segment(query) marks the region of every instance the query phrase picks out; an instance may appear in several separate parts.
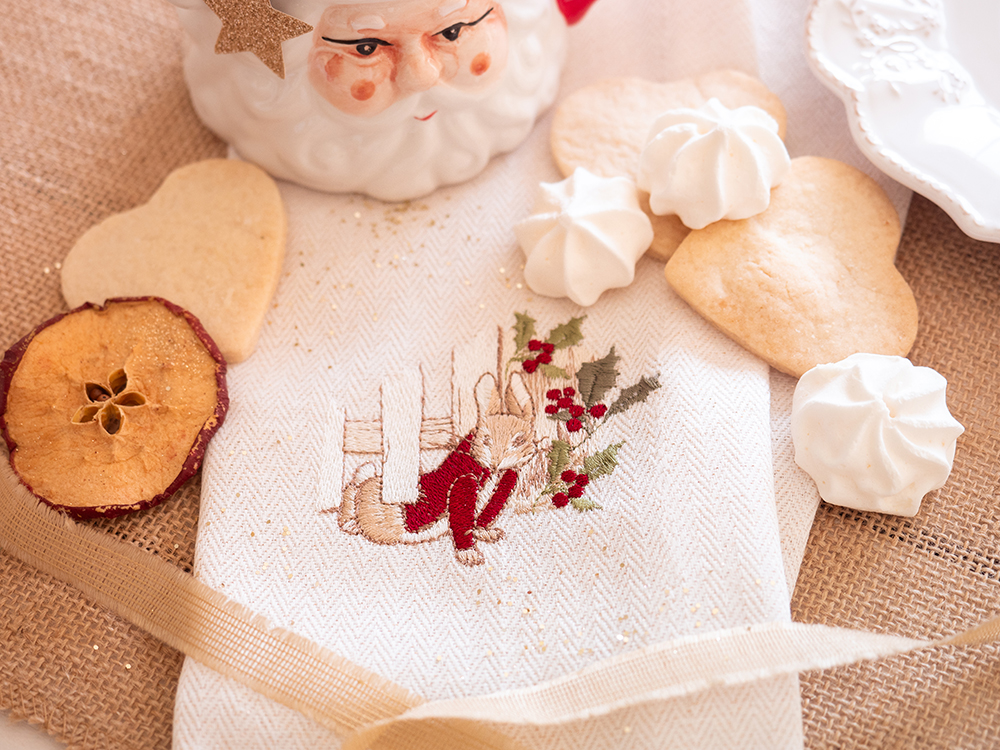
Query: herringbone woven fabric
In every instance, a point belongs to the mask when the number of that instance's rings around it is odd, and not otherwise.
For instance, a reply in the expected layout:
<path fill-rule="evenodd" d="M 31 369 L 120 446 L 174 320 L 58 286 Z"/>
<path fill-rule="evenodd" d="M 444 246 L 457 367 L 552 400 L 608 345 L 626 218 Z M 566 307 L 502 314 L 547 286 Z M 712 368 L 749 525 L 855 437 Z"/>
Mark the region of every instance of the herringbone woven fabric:
<path fill-rule="evenodd" d="M 788 600 L 773 493 L 768 369 L 692 313 L 667 287 L 660 262 L 643 260 L 631 287 L 608 293 L 590 309 L 538 296 L 525 287 L 512 224 L 529 214 L 537 183 L 560 179 L 549 154 L 547 119 L 516 152 L 496 160 L 476 180 L 400 207 L 281 185 L 291 228 L 286 267 L 256 353 L 230 371 L 232 409 L 205 462 L 197 573 L 204 581 L 276 622 L 431 700 L 483 694 L 537 684 L 641 646 L 688 634 L 785 619 Z M 573 444 L 579 471 L 609 446 L 619 446 L 613 473 L 593 479 L 584 498 L 602 506 L 588 511 L 555 507 L 539 482 L 511 498 L 499 521 L 506 538 L 478 545 L 486 563 L 472 569 L 457 562 L 453 534 L 418 544 L 374 543 L 383 526 L 346 534 L 342 493 L 371 463 L 382 477 L 381 498 L 388 503 L 417 500 L 417 487 L 458 455 L 428 439 L 428 426 L 446 424 L 456 438 L 491 427 L 469 402 L 481 377 L 521 372 L 515 314 L 531 316 L 538 340 L 557 340 L 550 332 L 576 318 L 582 341 L 552 354 L 570 376 L 591 357 L 617 356 L 618 382 L 601 401 L 611 406 L 623 388 L 654 376 L 660 384 L 648 397 L 602 424 L 585 443 L 544 416 L 548 390 L 574 388 L 586 400 L 586 381 L 539 371 L 527 380 L 537 418 L 531 429 L 544 478 L 554 462 L 547 439 Z M 633 747 L 800 747 L 798 689 L 795 678 L 712 693 L 674 705 L 626 709 L 573 727 L 519 734 L 528 746 L 606 748 L 625 743 Z M 702 8 L 685 16 L 642 1 L 595 5 L 587 22 L 573 30 L 564 89 L 568 91 L 613 73 L 668 79 L 684 75 L 684 55 L 665 57 L 664 30 L 681 37 L 689 15 L 694 37 L 716 27 Z M 336 736 L 188 660 L 178 693 L 174 740 L 179 748 L 336 745 Z M 711 11 L 731 21 L 728 64 L 754 68 L 749 19 L 732 15 L 734 4 L 725 2 Z M 632 56 L 600 53 L 605 39 L 630 37 Z M 360 447 L 351 430 L 360 423 L 373 424 L 374 446 Z"/>
<path fill-rule="evenodd" d="M 100 218 L 143 202 L 174 166 L 223 153 L 223 147 L 194 120 L 180 78 L 178 33 L 172 10 L 156 2 L 104 4 L 46 1 L 8 3 L 0 31 L 0 346 L 5 346 L 63 307 L 58 291 L 58 263 L 79 234 Z M 944 363 L 954 379 L 949 403 L 970 430 L 962 440 L 953 484 L 936 496 L 927 519 L 893 525 L 880 516 L 824 510 L 817 520 L 794 611 L 797 619 L 918 635 L 936 635 L 996 612 L 994 563 L 990 555 L 997 537 L 991 502 L 996 495 L 997 428 L 990 414 L 996 398 L 996 246 L 968 241 L 939 209 L 917 200 L 900 253 L 901 269 L 914 286 L 923 312 L 915 357 L 920 364 Z M 78 748 L 149 748 L 170 746 L 172 700 L 181 657 L 81 598 L 73 591 L 0 554 L 0 708 L 45 724 L 50 731 Z M 808 747 L 992 747 L 1000 728 L 995 690 L 996 649 L 919 654 L 805 678 L 803 697 Z M 136 516 L 98 525 L 185 568 L 192 564 L 199 489 L 193 482 L 172 503 Z M 836 108 L 816 109 L 829 123 L 838 121 Z M 774 67 L 761 51 L 764 76 Z"/>

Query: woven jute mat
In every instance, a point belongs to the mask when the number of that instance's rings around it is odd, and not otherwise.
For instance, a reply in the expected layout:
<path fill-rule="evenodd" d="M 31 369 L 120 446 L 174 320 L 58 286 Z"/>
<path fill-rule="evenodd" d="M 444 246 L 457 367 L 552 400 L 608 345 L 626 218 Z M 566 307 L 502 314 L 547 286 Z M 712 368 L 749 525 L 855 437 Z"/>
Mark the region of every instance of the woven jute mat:
<path fill-rule="evenodd" d="M 112 4 L 65 0 L 23 0 L 5 5 L 0 34 L 0 349 L 65 307 L 59 292 L 59 263 L 82 232 L 107 216 L 145 202 L 172 168 L 223 153 L 226 149 L 199 124 L 189 104 L 180 71 L 179 31 L 172 8 L 157 0 L 121 0 Z M 1000 450 L 996 365 L 1000 355 L 1000 246 L 969 240 L 935 205 L 915 198 L 898 257 L 899 268 L 913 287 L 921 310 L 921 331 L 911 359 L 939 370 L 950 380 L 949 404 L 968 430 L 960 440 L 955 472 L 946 488 L 928 497 L 918 518 L 904 520 L 823 506 L 816 519 L 793 602 L 794 619 L 929 638 L 953 632 L 1000 611 L 1000 516 L 996 472 Z M 72 747 L 90 750 L 170 747 L 173 702 L 182 656 L 83 598 L 74 590 L 0 553 L 0 708 L 44 726 Z M 976 649 L 941 649 L 802 677 L 807 746 L 811 748 L 994 747 L 1000 734 L 1000 653 L 991 645 Z M 197 478 L 170 502 L 143 513 L 94 525 L 189 571 L 192 566 L 198 507 Z"/>
<path fill-rule="evenodd" d="M 953 473 L 945 487 L 927 496 L 916 518 L 899 518 L 855 511 L 822 504 L 814 523 L 792 602 L 792 619 L 916 637 L 936 637 L 962 630 L 1000 612 L 1000 408 L 1000 245 L 970 240 L 936 205 L 914 196 L 896 264 L 913 289 L 919 308 L 919 335 L 910 356 L 915 364 L 933 367 L 948 379 L 948 404 L 967 431 L 959 440 Z M 807 736 L 810 747 L 935 748 L 996 748 L 1000 743 L 1000 650 L 995 644 L 973 649 L 939 649 L 801 677 Z"/>

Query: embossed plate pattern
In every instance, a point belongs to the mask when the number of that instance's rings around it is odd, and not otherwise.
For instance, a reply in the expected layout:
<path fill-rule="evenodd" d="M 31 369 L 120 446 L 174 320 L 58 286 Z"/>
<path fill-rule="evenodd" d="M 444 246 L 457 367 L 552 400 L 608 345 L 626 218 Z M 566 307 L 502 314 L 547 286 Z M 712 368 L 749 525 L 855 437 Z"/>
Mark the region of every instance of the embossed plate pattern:
<path fill-rule="evenodd" d="M 885 173 L 941 206 L 970 237 L 1000 243 L 1000 2 L 996 0 L 815 0 L 808 19 L 807 40 L 811 68 L 845 102 L 853 138 L 866 156 Z"/>

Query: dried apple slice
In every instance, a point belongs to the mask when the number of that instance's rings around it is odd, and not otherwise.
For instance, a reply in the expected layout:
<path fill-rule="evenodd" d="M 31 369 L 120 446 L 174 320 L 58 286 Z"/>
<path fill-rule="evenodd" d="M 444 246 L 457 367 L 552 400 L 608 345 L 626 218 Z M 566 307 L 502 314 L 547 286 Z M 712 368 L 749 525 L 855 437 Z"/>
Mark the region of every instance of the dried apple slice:
<path fill-rule="evenodd" d="M 24 484 L 45 503 L 78 517 L 111 517 L 151 507 L 168 498 L 200 467 L 207 443 L 223 421 L 228 405 L 225 359 L 194 315 L 163 299 L 152 297 L 108 299 L 103 307 L 88 303 L 45 322 L 9 349 L 0 363 L 0 428 L 9 449 L 11 465 Z"/>

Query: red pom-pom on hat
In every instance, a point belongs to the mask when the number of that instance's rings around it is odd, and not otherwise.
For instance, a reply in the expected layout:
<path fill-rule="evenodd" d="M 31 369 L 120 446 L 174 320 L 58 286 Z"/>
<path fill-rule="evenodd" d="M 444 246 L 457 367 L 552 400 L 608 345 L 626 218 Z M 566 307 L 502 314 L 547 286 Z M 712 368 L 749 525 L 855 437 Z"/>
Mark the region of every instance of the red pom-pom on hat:
<path fill-rule="evenodd" d="M 558 8 L 564 16 L 568 25 L 573 25 L 582 19 L 588 9 L 596 0 L 556 0 Z"/>

